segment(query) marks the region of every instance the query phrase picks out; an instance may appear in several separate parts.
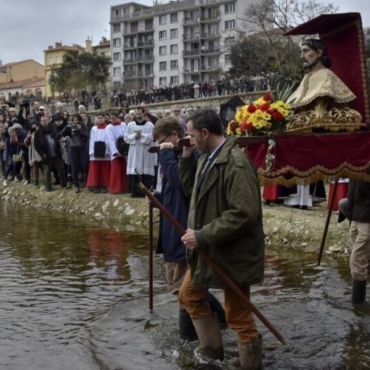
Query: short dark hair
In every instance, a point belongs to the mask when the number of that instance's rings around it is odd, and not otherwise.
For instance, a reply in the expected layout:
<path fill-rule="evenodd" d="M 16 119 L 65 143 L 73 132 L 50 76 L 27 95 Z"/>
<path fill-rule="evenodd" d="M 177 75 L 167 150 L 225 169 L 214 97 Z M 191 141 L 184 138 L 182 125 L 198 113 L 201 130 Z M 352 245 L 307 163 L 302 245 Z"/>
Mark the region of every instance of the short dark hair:
<path fill-rule="evenodd" d="M 173 131 L 177 132 L 180 138 L 184 138 L 184 129 L 176 118 L 170 116 L 159 119 L 154 127 L 153 134 L 153 135 L 156 140 L 160 134 L 167 136 L 170 135 Z"/>
<path fill-rule="evenodd" d="M 81 122 L 83 121 L 81 114 L 75 113 L 73 116 L 74 119 L 76 117 L 80 123 Z"/>
<path fill-rule="evenodd" d="M 101 111 L 99 111 L 96 115 L 96 117 L 101 116 L 105 117 L 105 112 Z"/>
<path fill-rule="evenodd" d="M 145 113 L 145 108 L 144 108 L 140 106 L 139 106 L 135 109 L 141 111 L 144 115 Z"/>
<path fill-rule="evenodd" d="M 301 43 L 301 47 L 302 46 L 306 45 L 307 46 L 311 49 L 317 52 L 318 50 L 322 50 L 322 54 L 320 58 L 320 59 L 322 63 L 326 68 L 330 68 L 332 64 L 332 62 L 327 53 L 327 49 L 325 44 L 322 40 L 318 39 L 306 39 Z"/>
<path fill-rule="evenodd" d="M 224 130 L 220 116 L 213 110 L 208 108 L 201 108 L 203 109 L 198 109 L 194 112 L 188 117 L 187 122 L 192 121 L 194 129 L 198 130 L 207 129 L 211 133 L 222 136 L 224 131 Z"/>
<path fill-rule="evenodd" d="M 110 114 L 112 118 L 113 115 L 114 117 L 118 117 L 120 112 L 116 110 L 113 111 L 112 110 Z"/>

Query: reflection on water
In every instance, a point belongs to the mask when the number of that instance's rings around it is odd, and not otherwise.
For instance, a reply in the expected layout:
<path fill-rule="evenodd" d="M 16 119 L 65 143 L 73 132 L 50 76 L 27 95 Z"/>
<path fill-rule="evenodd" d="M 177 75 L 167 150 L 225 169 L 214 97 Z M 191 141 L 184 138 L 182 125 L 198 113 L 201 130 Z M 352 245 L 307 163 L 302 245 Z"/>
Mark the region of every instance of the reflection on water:
<path fill-rule="evenodd" d="M 149 314 L 148 307 L 147 241 L 145 237 L 112 230 L 103 230 L 88 221 L 69 216 L 25 209 L 12 205 L 1 204 L 0 218 L 0 369 L 46 369 L 50 370 L 69 369 L 139 370 L 154 369 L 235 369 L 220 363 L 204 364 L 194 353 L 197 343 L 185 344 L 178 340 L 177 331 L 178 306 L 175 298 L 168 293 L 161 271 L 155 272 L 155 313 Z M 370 369 L 370 337 L 369 306 L 354 309 L 350 303 L 350 277 L 346 261 L 326 259 L 322 267 L 317 267 L 313 258 L 303 254 L 283 252 L 277 248 L 268 252 L 265 283 L 253 288 L 253 301 L 257 306 L 283 334 L 288 342 L 287 346 L 279 346 L 272 335 L 259 323 L 266 345 L 264 368 L 274 370 L 313 369 Z M 226 329 L 223 333 L 227 358 L 235 355 L 235 334 Z"/>

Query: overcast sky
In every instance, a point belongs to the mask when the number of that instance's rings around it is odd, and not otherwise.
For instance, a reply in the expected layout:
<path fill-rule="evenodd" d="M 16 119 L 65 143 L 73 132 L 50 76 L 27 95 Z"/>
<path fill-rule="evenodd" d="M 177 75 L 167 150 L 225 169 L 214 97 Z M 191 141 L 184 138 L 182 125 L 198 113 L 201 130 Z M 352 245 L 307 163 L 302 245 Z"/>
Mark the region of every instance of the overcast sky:
<path fill-rule="evenodd" d="M 56 41 L 67 45 L 76 44 L 84 45 L 87 36 L 93 36 L 93 45 L 97 45 L 102 36 L 110 37 L 109 30 L 110 6 L 126 2 L 118 0 L 37 0 L 33 1 L 27 0 L 0 0 L 1 15 L 0 20 L 0 59 L 3 64 L 28 59 L 33 59 L 43 64 L 43 50 L 47 49 L 47 45 L 54 45 Z M 370 26 L 370 0 L 319 0 L 323 2 L 329 2 L 340 7 L 340 12 L 361 12 L 364 26 Z M 153 5 L 153 0 L 136 0 L 147 5 Z"/>

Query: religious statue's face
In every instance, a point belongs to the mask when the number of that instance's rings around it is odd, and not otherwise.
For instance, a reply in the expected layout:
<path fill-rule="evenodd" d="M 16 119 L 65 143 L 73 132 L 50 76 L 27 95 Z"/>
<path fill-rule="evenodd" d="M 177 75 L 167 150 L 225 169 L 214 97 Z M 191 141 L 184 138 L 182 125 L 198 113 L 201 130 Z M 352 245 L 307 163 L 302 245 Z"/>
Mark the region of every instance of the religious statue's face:
<path fill-rule="evenodd" d="M 318 61 L 320 56 L 318 52 L 312 49 L 308 46 L 307 45 L 303 45 L 302 47 L 301 45 L 301 58 L 303 62 L 303 67 L 306 69 L 311 69 Z"/>

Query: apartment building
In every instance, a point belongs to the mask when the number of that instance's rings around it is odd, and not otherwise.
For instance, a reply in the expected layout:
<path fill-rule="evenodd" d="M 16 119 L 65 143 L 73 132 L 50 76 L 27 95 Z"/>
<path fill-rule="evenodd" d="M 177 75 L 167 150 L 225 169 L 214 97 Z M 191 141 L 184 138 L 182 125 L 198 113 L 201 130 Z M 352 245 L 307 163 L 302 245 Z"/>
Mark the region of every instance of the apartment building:
<path fill-rule="evenodd" d="M 166 86 L 192 81 L 205 81 L 219 78 L 222 70 L 227 71 L 230 67 L 230 46 L 236 41 L 244 36 L 242 15 L 247 7 L 259 0 L 180 0 L 152 6 L 131 2 L 111 7 L 111 22 L 112 84 L 112 88 L 119 88 L 123 87 L 127 90 L 131 89 Z"/>

